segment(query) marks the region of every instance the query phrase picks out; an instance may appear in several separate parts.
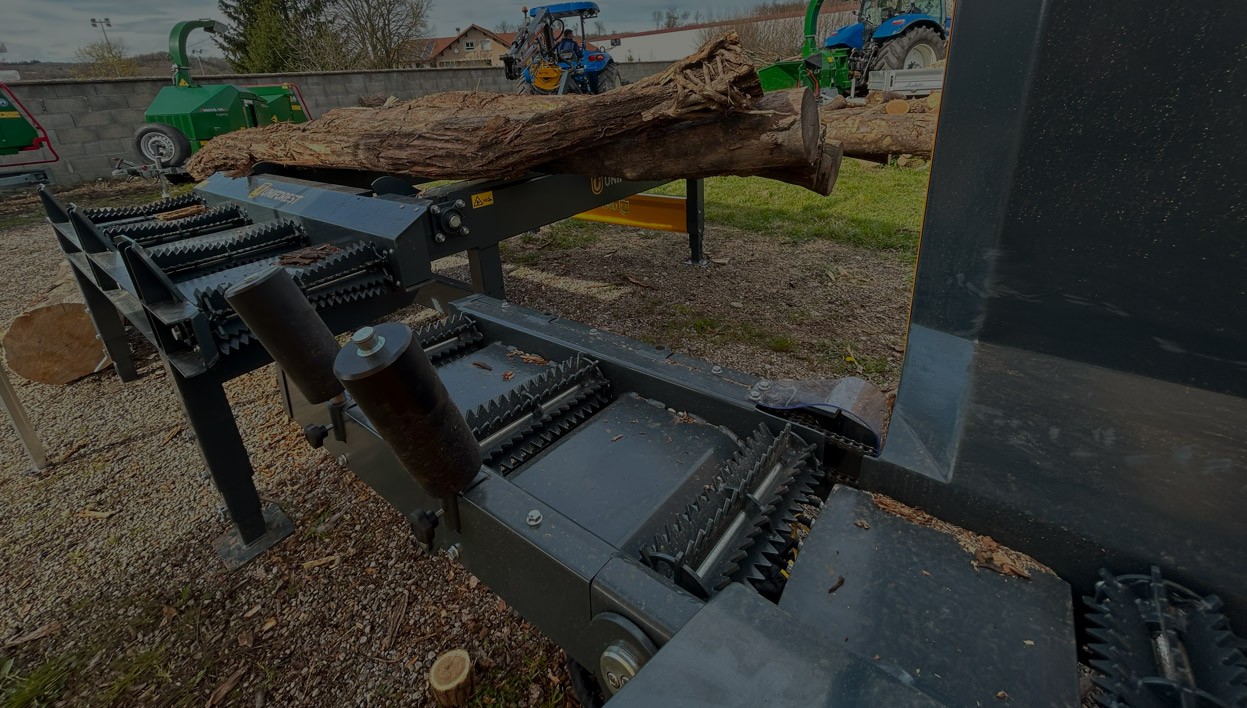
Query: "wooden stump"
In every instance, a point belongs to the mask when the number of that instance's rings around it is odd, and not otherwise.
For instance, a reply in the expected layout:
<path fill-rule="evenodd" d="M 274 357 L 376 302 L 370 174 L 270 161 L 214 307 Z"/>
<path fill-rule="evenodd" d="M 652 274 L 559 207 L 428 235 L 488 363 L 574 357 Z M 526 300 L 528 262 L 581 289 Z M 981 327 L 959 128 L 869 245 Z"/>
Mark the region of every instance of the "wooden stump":
<path fill-rule="evenodd" d="M 62 263 L 57 273 L 55 285 L 15 319 L 4 336 L 2 344 L 9 368 L 16 374 L 28 380 L 51 385 L 64 385 L 102 370 L 111 364 L 87 312 L 79 289 L 66 263 Z"/>
<path fill-rule="evenodd" d="M 429 685 L 439 706 L 454 708 L 466 705 L 475 689 L 475 681 L 472 660 L 467 651 L 462 649 L 456 649 L 444 653 L 437 658 L 429 672 Z"/>

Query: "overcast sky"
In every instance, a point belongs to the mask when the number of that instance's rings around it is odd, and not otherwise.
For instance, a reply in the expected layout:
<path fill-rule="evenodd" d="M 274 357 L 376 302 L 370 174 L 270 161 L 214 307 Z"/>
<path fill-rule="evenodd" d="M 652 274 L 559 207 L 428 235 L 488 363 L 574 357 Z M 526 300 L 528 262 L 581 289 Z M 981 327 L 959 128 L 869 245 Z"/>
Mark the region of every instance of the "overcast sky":
<path fill-rule="evenodd" d="M 109 40 L 121 40 L 133 54 L 167 50 L 168 31 L 177 21 L 202 17 L 223 19 L 214 0 L 0 0 L 0 42 L 7 46 L 8 53 L 0 56 L 2 62 L 31 60 L 58 61 L 71 60 L 76 47 L 103 39 L 99 31 L 90 27 L 91 18 L 109 17 L 113 27 L 108 30 Z M 515 2 L 508 0 L 435 0 L 433 23 L 437 36 L 453 35 L 455 27 L 465 27 L 473 23 L 491 28 L 502 20 L 517 21 L 523 4 L 534 5 L 541 1 Z M 652 11 L 674 5 L 691 10 L 714 8 L 717 13 L 745 3 L 724 3 L 701 0 L 682 2 L 671 0 L 598 0 L 603 12 L 601 19 L 612 31 L 633 31 L 652 28 Z M 212 40 L 203 41 L 208 35 L 197 33 L 190 40 L 206 50 L 205 54 L 220 55 Z"/>

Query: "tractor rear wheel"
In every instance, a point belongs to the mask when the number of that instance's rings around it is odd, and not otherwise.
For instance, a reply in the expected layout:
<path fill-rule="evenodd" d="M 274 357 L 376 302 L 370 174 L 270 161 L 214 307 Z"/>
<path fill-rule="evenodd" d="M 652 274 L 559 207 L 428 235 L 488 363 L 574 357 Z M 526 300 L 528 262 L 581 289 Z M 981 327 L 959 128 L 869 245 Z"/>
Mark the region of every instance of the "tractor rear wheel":
<path fill-rule="evenodd" d="M 925 68 L 944 58 L 946 51 L 946 40 L 933 28 L 924 26 L 911 29 L 898 37 L 887 41 L 880 49 L 873 63 L 872 70 L 893 70 Z"/>
<path fill-rule="evenodd" d="M 189 159 L 191 152 L 189 140 L 182 132 L 167 124 L 149 123 L 141 126 L 135 131 L 134 143 L 136 150 L 144 160 L 154 164 L 158 158 L 164 167 L 179 167 Z"/>
<path fill-rule="evenodd" d="M 601 94 L 618 88 L 624 84 L 617 65 L 612 61 L 607 66 L 605 70 L 598 76 L 597 83 L 598 88 L 597 93 Z"/>

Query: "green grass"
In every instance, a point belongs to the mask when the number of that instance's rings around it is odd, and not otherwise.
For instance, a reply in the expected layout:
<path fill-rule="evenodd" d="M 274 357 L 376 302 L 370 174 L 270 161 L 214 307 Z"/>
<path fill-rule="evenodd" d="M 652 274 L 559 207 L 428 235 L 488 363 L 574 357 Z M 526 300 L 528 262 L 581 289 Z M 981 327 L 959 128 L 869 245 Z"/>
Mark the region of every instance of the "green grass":
<path fill-rule="evenodd" d="M 761 327 L 749 322 L 725 320 L 683 304 L 676 304 L 671 307 L 669 314 L 661 326 L 669 337 L 679 337 L 687 335 L 690 331 L 701 337 L 713 342 L 738 342 L 757 346 L 780 353 L 794 352 L 800 343 L 796 338 Z"/>
<path fill-rule="evenodd" d="M 30 708 L 52 705 L 60 698 L 69 682 L 80 668 L 82 658 L 78 653 L 66 656 L 53 658 L 35 666 L 24 674 L 18 672 L 13 659 L 0 659 L 0 704 L 6 708 Z"/>
<path fill-rule="evenodd" d="M 870 166 L 855 160 L 845 160 L 831 196 L 823 197 L 802 188 L 766 179 L 733 177 L 711 178 L 706 181 L 707 222 L 799 242 L 824 239 L 880 250 L 891 250 L 915 254 L 925 200 L 928 170 Z M 659 194 L 684 195 L 684 184 L 678 181 L 654 191 Z"/>

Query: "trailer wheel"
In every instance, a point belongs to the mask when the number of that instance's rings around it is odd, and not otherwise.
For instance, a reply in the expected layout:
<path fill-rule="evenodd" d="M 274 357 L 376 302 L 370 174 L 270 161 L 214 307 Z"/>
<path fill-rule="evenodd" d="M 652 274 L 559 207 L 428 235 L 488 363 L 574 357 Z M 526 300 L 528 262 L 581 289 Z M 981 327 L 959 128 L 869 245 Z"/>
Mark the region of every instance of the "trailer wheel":
<path fill-rule="evenodd" d="M 937 31 L 930 27 L 923 26 L 912 29 L 898 37 L 887 41 L 879 50 L 871 70 L 892 70 L 925 68 L 944 58 L 946 53 L 946 41 Z"/>
<path fill-rule="evenodd" d="M 179 167 L 189 159 L 191 152 L 189 140 L 182 132 L 167 124 L 149 123 L 141 126 L 135 132 L 134 143 L 136 150 L 144 160 L 154 164 L 158 157 L 164 167 Z"/>

